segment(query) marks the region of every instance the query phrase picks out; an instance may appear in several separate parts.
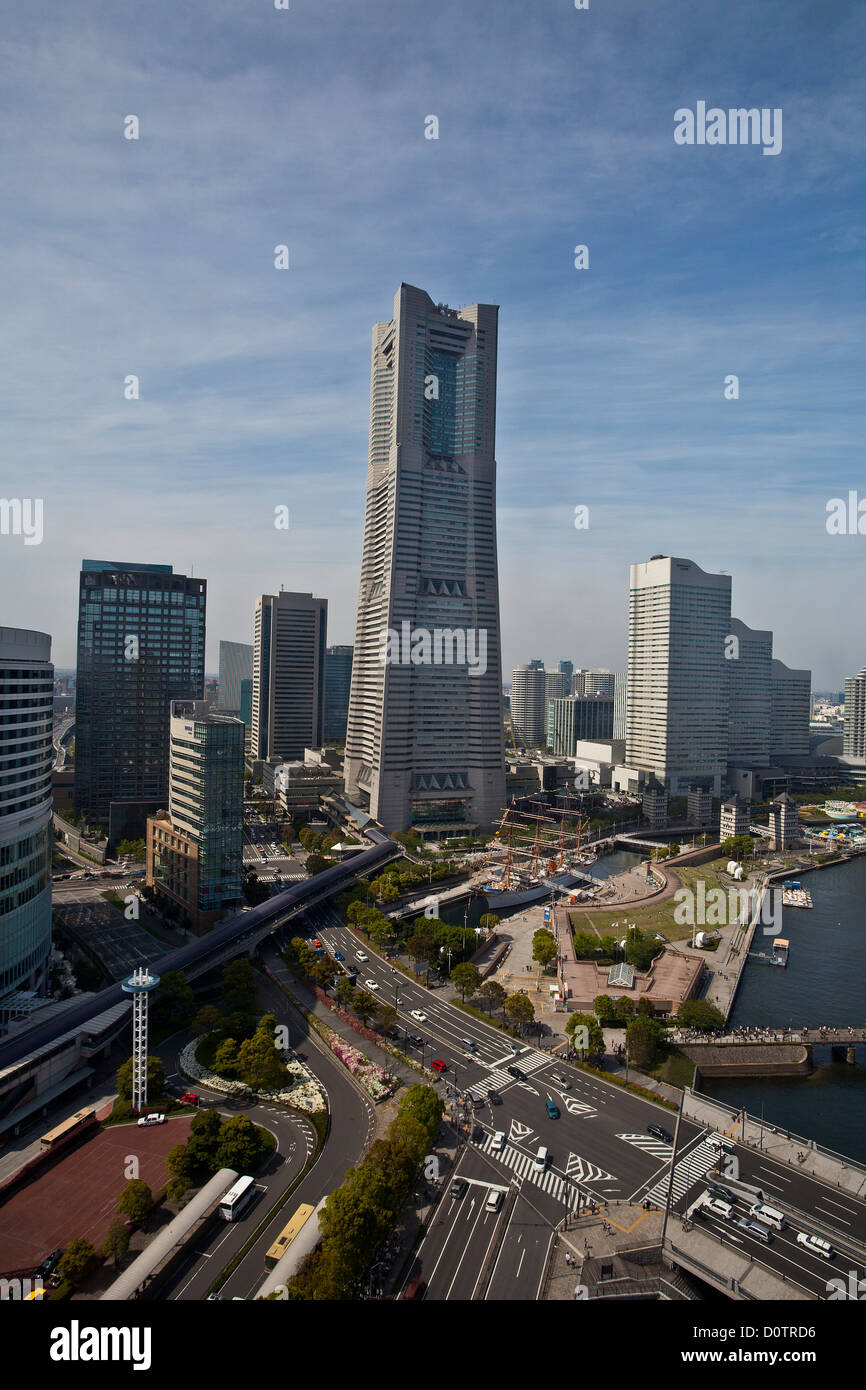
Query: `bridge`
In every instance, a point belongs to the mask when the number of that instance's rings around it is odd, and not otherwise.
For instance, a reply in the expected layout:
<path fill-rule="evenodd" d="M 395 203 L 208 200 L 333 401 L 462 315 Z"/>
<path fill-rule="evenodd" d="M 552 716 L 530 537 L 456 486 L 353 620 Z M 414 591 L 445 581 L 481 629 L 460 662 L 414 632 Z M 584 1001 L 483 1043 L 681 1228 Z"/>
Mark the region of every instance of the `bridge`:
<path fill-rule="evenodd" d="M 293 917 L 348 887 L 356 879 L 402 855 L 402 847 L 378 831 L 369 828 L 365 833 L 373 843 L 372 847 L 329 869 L 272 897 L 258 906 L 238 913 L 214 928 L 206 935 L 151 962 L 149 967 L 160 977 L 170 971 L 184 971 L 187 979 L 193 979 L 230 960 L 242 951 L 251 954 L 262 940 Z M 37 1050 L 76 1030 L 128 998 L 117 982 L 54 1018 L 19 1031 L 0 1041 L 0 1071 L 30 1056 Z"/>

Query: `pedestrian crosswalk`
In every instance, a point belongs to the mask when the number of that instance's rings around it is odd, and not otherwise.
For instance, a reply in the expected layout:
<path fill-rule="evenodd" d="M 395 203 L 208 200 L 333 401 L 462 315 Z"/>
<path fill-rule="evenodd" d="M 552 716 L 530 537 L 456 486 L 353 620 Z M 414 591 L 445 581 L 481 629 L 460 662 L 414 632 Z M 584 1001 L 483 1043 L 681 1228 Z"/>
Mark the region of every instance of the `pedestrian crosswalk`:
<path fill-rule="evenodd" d="M 669 1143 L 644 1133 L 618 1133 L 616 1137 L 637 1147 L 643 1151 L 669 1161 L 672 1153 L 672 1147 Z"/>
<path fill-rule="evenodd" d="M 501 1151 L 491 1151 L 492 1134 L 480 1145 L 483 1151 L 512 1170 L 519 1182 L 530 1182 L 565 1205 L 568 1210 L 577 1210 L 581 1196 L 581 1190 L 578 1184 L 591 1185 L 604 1185 L 617 1181 L 611 1174 L 575 1154 L 569 1156 L 566 1178 L 549 1168 L 542 1170 L 537 1167 L 533 1157 L 507 1143 Z"/>
<path fill-rule="evenodd" d="M 717 1163 L 717 1154 L 704 1140 L 675 1164 L 671 1199 L 672 1203 L 677 1201 L 708 1172 Z M 669 1176 L 666 1172 L 662 1177 L 646 1195 L 650 1201 L 662 1206 L 666 1204 L 669 1180 Z"/>
<path fill-rule="evenodd" d="M 491 1090 L 496 1091 L 511 1083 L 513 1079 L 504 1071 L 495 1069 L 479 1080 L 472 1082 L 469 1088 L 473 1093 L 485 1097 Z"/>

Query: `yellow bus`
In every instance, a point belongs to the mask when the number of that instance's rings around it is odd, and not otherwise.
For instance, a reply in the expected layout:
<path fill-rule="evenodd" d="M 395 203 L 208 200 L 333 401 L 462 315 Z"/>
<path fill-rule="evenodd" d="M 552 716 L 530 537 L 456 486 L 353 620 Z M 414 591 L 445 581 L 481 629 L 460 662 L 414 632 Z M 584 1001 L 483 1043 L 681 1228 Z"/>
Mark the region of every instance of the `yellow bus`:
<path fill-rule="evenodd" d="M 86 1109 L 75 1113 L 55 1128 L 42 1136 L 40 1142 L 43 1151 L 52 1149 L 60 1144 L 66 1137 L 79 1130 L 83 1130 L 96 1124 L 95 1110 L 91 1109 Z"/>
<path fill-rule="evenodd" d="M 298 1235 L 305 1224 L 315 1209 L 313 1205 L 301 1204 L 286 1227 L 282 1231 L 265 1255 L 265 1265 L 269 1270 L 274 1267 Z"/>

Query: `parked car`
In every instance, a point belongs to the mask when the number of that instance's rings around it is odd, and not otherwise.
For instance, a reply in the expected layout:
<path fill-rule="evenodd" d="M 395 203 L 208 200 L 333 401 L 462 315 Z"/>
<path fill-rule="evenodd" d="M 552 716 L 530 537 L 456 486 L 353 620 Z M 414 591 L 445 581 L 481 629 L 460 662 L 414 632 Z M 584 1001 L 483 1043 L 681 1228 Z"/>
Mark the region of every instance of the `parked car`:
<path fill-rule="evenodd" d="M 166 1122 L 166 1118 L 165 1114 L 149 1114 L 138 1119 L 137 1123 L 139 1127 L 148 1127 L 156 1125 L 160 1125 Z"/>
<path fill-rule="evenodd" d="M 40 1274 L 46 1278 L 54 1273 L 65 1251 L 65 1247 L 60 1247 L 55 1250 L 44 1260 L 40 1266 Z"/>

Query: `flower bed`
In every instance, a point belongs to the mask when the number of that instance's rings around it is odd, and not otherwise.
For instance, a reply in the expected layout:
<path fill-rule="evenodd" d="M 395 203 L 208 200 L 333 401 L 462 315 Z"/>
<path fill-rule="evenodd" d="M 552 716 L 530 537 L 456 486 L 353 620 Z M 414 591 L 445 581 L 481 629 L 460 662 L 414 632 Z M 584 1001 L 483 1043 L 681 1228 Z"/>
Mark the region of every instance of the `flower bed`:
<path fill-rule="evenodd" d="M 288 1087 L 274 1091 L 252 1092 L 261 1100 L 280 1101 L 308 1111 L 322 1111 L 326 1109 L 326 1102 L 321 1088 L 310 1070 L 295 1059 L 288 1059 L 285 1064 L 290 1080 Z M 190 1079 L 224 1094 L 247 1094 L 253 1089 L 243 1082 L 228 1080 L 199 1063 L 195 1054 L 203 1038 L 198 1037 L 186 1045 L 179 1056 L 179 1066 L 181 1073 Z"/>
<path fill-rule="evenodd" d="M 396 1088 L 396 1081 L 387 1079 L 383 1068 L 366 1057 L 331 1029 L 322 1024 L 321 1035 L 333 1053 L 347 1068 L 374 1100 L 381 1100 L 392 1094 Z"/>

